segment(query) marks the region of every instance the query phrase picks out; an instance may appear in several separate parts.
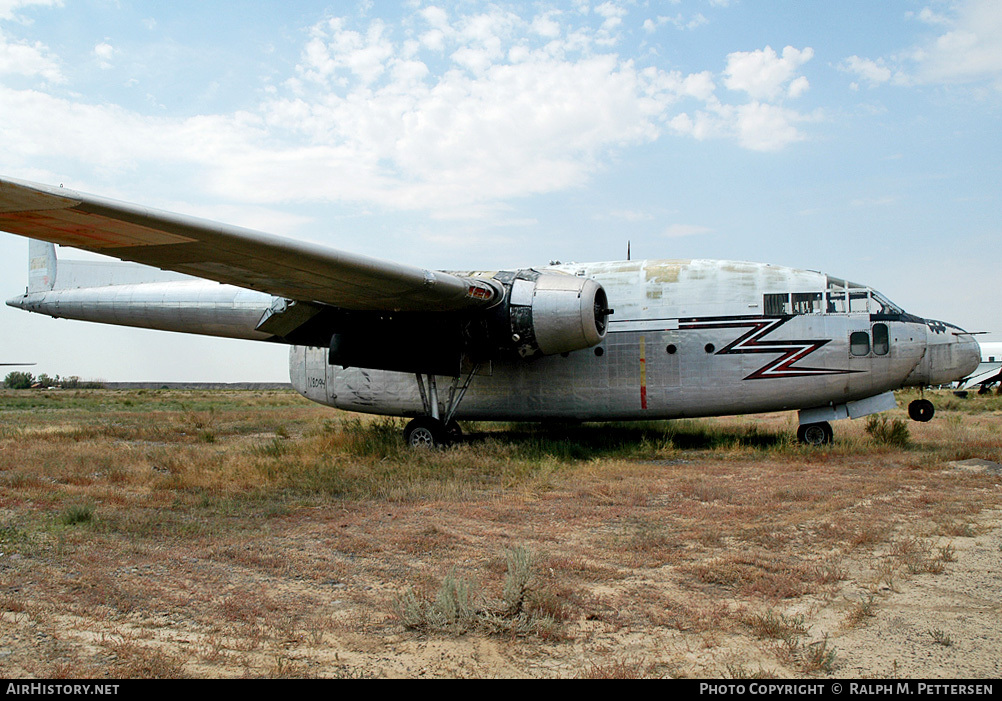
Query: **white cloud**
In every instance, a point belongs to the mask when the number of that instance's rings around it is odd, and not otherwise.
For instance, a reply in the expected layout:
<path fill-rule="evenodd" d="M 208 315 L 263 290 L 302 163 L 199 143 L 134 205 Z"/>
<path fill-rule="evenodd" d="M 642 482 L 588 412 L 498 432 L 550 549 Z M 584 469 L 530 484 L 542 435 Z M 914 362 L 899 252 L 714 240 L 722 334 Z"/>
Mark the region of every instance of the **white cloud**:
<path fill-rule="evenodd" d="M 754 101 L 741 105 L 730 105 L 709 102 L 706 109 L 677 115 L 670 120 L 669 126 L 675 133 L 690 136 L 699 140 L 718 138 L 736 139 L 743 148 L 756 151 L 778 151 L 807 137 L 797 128 L 798 124 L 819 119 L 818 115 L 806 115 L 788 108 L 758 101 Z"/>
<path fill-rule="evenodd" d="M 892 70 L 886 66 L 882 58 L 875 61 L 857 56 L 853 55 L 842 62 L 839 66 L 840 70 L 851 73 L 866 81 L 872 86 L 876 86 L 890 81 L 892 77 Z"/>
<path fill-rule="evenodd" d="M 372 83 L 380 77 L 385 69 L 387 60 L 393 56 L 394 48 L 384 35 L 385 28 L 381 21 L 372 22 L 365 34 L 347 29 L 342 18 L 333 18 L 313 28 L 311 39 L 304 51 L 303 62 L 298 69 L 308 79 L 320 82 L 334 81 L 344 82 L 349 75 L 365 84 Z"/>
<path fill-rule="evenodd" d="M 700 140 L 719 138 L 735 139 L 746 149 L 760 151 L 778 151 L 807 137 L 798 129 L 799 124 L 820 119 L 818 114 L 808 115 L 775 103 L 799 97 L 809 89 L 808 78 L 797 74 L 799 68 L 814 56 L 810 47 L 800 50 L 787 45 L 781 57 L 769 46 L 762 50 L 728 54 L 723 83 L 731 90 L 746 93 L 751 99 L 742 105 L 722 102 L 716 95 L 712 75 L 707 72 L 687 76 L 681 93 L 699 99 L 704 103 L 701 109 L 677 114 L 667 122 L 673 132 Z"/>
<path fill-rule="evenodd" d="M 533 19 L 531 26 L 531 30 L 538 35 L 550 39 L 555 39 L 560 36 L 562 32 L 560 23 L 557 20 L 560 12 L 554 11 L 550 11 L 538 16 Z"/>
<path fill-rule="evenodd" d="M 969 0 L 959 5 L 956 16 L 950 25 L 950 30 L 936 38 L 934 42 L 921 48 L 919 53 L 914 54 L 917 64 L 916 79 L 921 82 L 944 83 L 963 83 L 985 80 L 994 81 L 997 87 L 1002 87 L 1002 4 L 996 0 Z"/>
<path fill-rule="evenodd" d="M 595 8 L 603 26 L 589 25 L 587 16 L 552 12 L 522 17 L 497 8 L 452 15 L 434 5 L 415 11 L 413 33 L 399 38 L 385 22 L 331 18 L 315 25 L 306 40 L 295 73 L 251 111 L 191 117 L 150 116 L 108 104 L 87 104 L 77 97 L 0 87 L 0 124 L 4 124 L 6 159 L 28 164 L 42 157 L 77 160 L 99 170 L 134 171 L 151 162 L 163 169 L 179 168 L 199 179 L 213 196 L 265 204 L 289 200 L 360 202 L 393 209 L 420 209 L 438 216 L 483 215 L 511 199 L 564 190 L 584 184 L 619 149 L 655 141 L 666 132 L 700 138 L 723 138 L 754 150 L 775 150 L 803 138 L 795 126 L 806 117 L 753 96 L 795 97 L 808 87 L 795 68 L 810 58 L 811 50 L 786 49 L 780 58 L 772 50 L 730 55 L 726 81 L 754 97 L 745 105 L 725 105 L 716 94 L 716 76 L 709 71 L 688 74 L 640 65 L 602 48 L 625 14 L 622 5 L 606 2 Z M 33 74 L 58 68 L 42 47 L 33 47 L 40 61 Z M 116 52 L 109 42 L 94 47 L 98 60 L 109 62 Z"/>
<path fill-rule="evenodd" d="M 58 61 L 50 55 L 48 47 L 38 41 L 33 44 L 21 42 L 10 43 L 0 31 L 0 75 L 18 75 L 41 78 L 50 83 L 61 83 L 65 80 L 59 67 Z"/>
<path fill-rule="evenodd" d="M 735 52 L 728 55 L 724 84 L 728 89 L 745 92 L 752 98 L 758 100 L 775 100 L 787 94 L 791 97 L 796 97 L 804 92 L 808 86 L 806 78 L 797 75 L 798 69 L 813 57 L 813 51 L 810 47 L 800 50 L 790 46 L 785 47 L 781 57 L 768 45 L 765 49 L 748 52 Z"/>
<path fill-rule="evenodd" d="M 112 67 L 111 60 L 116 52 L 113 46 L 105 42 L 103 42 L 95 46 L 94 53 L 97 58 L 102 69 L 109 69 Z"/>
<path fill-rule="evenodd" d="M 687 20 L 680 13 L 673 16 L 659 16 L 655 19 L 647 19 L 643 24 L 643 29 L 648 33 L 653 33 L 661 27 L 669 24 L 681 30 L 693 30 L 701 26 L 708 24 L 709 20 L 701 13 L 697 13 Z"/>
<path fill-rule="evenodd" d="M 762 151 L 776 151 L 804 138 L 795 125 L 799 122 L 805 120 L 804 116 L 792 110 L 766 103 L 753 102 L 737 108 L 737 127 L 740 143 L 748 149 Z"/>
<path fill-rule="evenodd" d="M 40 42 L 10 41 L 0 29 L 0 75 L 18 75 L 30 77 L 38 77 L 50 83 L 60 83 L 64 81 L 57 59 L 52 56 L 47 46 Z M 0 0 L 0 20 L 18 20 L 16 10 L 33 6 L 50 6 L 62 4 L 57 0 Z"/>
<path fill-rule="evenodd" d="M 901 85 L 946 85 L 987 83 L 1002 92 L 1002 4 L 996 0 L 956 0 L 945 14 L 927 7 L 914 16 L 925 24 L 939 29 L 940 33 L 933 38 L 913 46 L 892 57 L 873 60 L 854 56 L 845 60 L 839 67 L 853 73 L 873 85 L 889 82 Z"/>
<path fill-rule="evenodd" d="M 622 19 L 627 13 L 626 9 L 612 2 L 605 2 L 595 8 L 595 13 L 605 18 L 602 29 L 611 30 L 622 24 Z"/>
<path fill-rule="evenodd" d="M 921 9 L 917 16 L 919 20 L 927 24 L 934 25 L 947 25 L 951 23 L 948 17 L 940 13 L 935 12 L 932 8 L 926 8 Z"/>
<path fill-rule="evenodd" d="M 62 0 L 0 0 L 0 20 L 13 19 L 17 17 L 16 11 L 20 9 L 35 6 L 49 7 L 62 5 Z"/>

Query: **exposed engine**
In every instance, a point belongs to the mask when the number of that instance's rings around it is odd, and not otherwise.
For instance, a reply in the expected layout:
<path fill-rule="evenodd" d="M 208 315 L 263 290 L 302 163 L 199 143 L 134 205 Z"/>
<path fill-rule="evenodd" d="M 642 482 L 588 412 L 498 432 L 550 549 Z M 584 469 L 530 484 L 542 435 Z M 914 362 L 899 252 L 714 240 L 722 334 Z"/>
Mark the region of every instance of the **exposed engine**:
<path fill-rule="evenodd" d="M 596 281 L 560 273 L 542 273 L 530 269 L 498 273 L 489 284 L 498 291 L 498 303 L 486 310 L 463 313 L 374 313 L 340 311 L 317 316 L 314 321 L 317 330 L 330 345 L 329 363 L 335 365 L 451 376 L 461 375 L 464 360 L 476 363 L 498 359 L 510 353 L 524 358 L 565 353 L 591 347 L 601 342 L 606 333 L 609 310 L 604 289 Z"/>
<path fill-rule="evenodd" d="M 608 307 L 607 296 L 602 286 L 593 280 L 559 273 L 542 273 L 531 269 L 515 272 L 502 272 L 494 277 L 506 287 L 505 311 L 510 331 L 510 345 L 523 357 L 564 353 L 591 347 L 602 341 L 607 331 L 607 318 L 612 312 Z"/>

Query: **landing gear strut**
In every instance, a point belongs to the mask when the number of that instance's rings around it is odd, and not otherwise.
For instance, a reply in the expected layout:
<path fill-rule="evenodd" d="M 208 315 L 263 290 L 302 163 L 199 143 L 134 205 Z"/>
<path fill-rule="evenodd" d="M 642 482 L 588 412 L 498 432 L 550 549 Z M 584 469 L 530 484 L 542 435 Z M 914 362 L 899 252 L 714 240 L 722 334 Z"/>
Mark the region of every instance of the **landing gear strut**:
<path fill-rule="evenodd" d="M 908 407 L 908 413 L 911 419 L 920 422 L 928 422 L 934 417 L 935 409 L 931 401 L 924 399 L 919 399 L 911 402 Z"/>
<path fill-rule="evenodd" d="M 474 376 L 480 368 L 480 363 L 475 363 L 460 388 L 461 377 L 457 376 L 452 379 L 445 408 L 445 417 L 441 416 L 439 404 L 436 376 L 418 373 L 416 377 L 420 396 L 425 414 L 410 421 L 405 428 L 404 437 L 406 444 L 412 448 L 432 448 L 445 447 L 461 440 L 462 431 L 458 423 L 453 418 Z"/>
<path fill-rule="evenodd" d="M 817 423 L 803 424 L 799 426 L 797 434 L 798 441 L 803 444 L 814 446 L 818 446 L 830 444 L 833 439 L 833 430 L 831 426 L 828 422 L 819 422 Z"/>

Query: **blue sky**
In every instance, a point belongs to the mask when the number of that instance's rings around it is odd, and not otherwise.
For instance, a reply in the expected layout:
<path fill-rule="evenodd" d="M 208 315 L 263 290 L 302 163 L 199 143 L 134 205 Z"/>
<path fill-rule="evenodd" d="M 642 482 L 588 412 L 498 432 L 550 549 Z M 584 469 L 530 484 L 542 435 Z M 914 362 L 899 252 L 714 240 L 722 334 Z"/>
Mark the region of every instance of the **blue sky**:
<path fill-rule="evenodd" d="M 910 0 L 815 2 L 733 0 L 514 2 L 352 2 L 0 0 L 0 173 L 238 224 L 383 258 L 443 269 L 492 269 L 624 258 L 628 240 L 635 258 L 729 258 L 817 269 L 874 286 L 913 313 L 948 320 L 1002 341 L 996 256 L 1002 249 L 1002 4 L 996 0 Z M 54 320 L 3 307 L 0 360 L 36 360 L 38 371 L 112 380 L 286 380 L 284 348 Z M 26 241 L 1 234 L 0 279 L 9 298 L 26 285 Z"/>

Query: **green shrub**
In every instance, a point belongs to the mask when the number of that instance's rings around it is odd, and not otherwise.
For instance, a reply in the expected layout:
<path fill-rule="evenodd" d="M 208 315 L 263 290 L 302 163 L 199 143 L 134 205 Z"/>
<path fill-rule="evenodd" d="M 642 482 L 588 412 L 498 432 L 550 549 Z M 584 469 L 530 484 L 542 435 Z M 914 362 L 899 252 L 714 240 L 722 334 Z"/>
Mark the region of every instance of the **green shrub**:
<path fill-rule="evenodd" d="M 903 447 L 910 443 L 910 435 L 906 423 L 903 419 L 897 418 L 890 421 L 884 416 L 871 415 L 867 418 L 865 430 L 876 442 L 888 445 Z"/>

